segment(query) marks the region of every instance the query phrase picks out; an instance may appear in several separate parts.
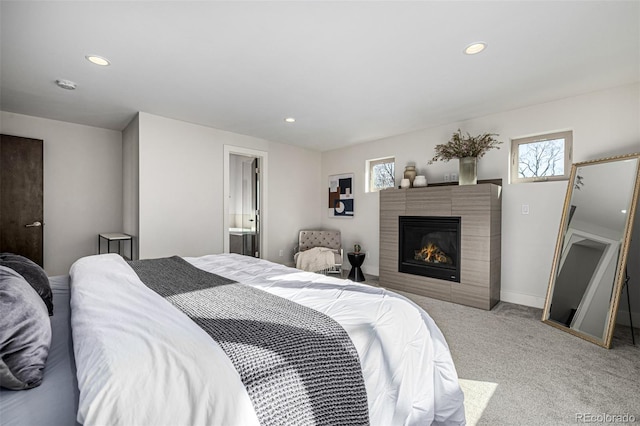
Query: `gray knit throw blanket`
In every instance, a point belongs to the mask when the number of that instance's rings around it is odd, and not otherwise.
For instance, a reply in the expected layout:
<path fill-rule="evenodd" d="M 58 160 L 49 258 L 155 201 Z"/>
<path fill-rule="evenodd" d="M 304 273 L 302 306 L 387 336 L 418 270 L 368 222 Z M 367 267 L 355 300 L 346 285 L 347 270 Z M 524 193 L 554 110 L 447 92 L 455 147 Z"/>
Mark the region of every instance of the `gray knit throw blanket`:
<path fill-rule="evenodd" d="M 212 337 L 222 348 L 235 366 L 252 401 L 261 425 L 369 425 L 367 397 L 358 354 L 346 331 L 336 322 L 326 315 L 283 298 L 199 269 L 177 256 L 172 258 L 131 261 L 130 265 L 144 283 L 186 314 Z"/>

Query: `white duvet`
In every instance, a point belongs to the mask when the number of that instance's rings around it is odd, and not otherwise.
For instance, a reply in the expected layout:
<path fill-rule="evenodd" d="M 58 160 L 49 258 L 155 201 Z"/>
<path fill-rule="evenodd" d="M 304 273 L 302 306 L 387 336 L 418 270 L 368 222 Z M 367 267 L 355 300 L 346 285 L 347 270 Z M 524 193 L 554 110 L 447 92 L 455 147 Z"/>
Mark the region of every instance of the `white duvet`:
<path fill-rule="evenodd" d="M 144 285 L 124 260 L 115 253 L 81 258 L 71 267 L 71 320 L 79 390 L 78 422 L 90 425 L 256 425 L 258 421 L 250 400 L 237 372 L 218 344 L 184 314 Z M 259 259 L 231 254 L 184 258 L 196 267 L 275 294 L 329 315 L 347 331 L 357 350 L 361 361 L 372 425 L 464 425 L 463 396 L 448 347 L 442 334 L 428 314 L 405 298 L 386 290 L 290 268 Z"/>

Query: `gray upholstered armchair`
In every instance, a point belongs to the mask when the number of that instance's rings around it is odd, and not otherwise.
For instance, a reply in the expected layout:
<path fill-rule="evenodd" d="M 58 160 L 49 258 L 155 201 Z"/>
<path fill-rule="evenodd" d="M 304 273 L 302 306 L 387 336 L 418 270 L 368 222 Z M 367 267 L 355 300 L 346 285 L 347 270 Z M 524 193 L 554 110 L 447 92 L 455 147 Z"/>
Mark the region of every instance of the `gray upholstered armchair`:
<path fill-rule="evenodd" d="M 343 251 L 341 243 L 341 232 L 336 230 L 302 230 L 299 234 L 298 245 L 294 250 L 294 262 L 298 263 L 298 258 L 301 252 L 303 252 L 312 248 L 321 247 L 330 249 L 334 252 L 335 266 L 322 272 L 341 274 L 343 261 Z"/>

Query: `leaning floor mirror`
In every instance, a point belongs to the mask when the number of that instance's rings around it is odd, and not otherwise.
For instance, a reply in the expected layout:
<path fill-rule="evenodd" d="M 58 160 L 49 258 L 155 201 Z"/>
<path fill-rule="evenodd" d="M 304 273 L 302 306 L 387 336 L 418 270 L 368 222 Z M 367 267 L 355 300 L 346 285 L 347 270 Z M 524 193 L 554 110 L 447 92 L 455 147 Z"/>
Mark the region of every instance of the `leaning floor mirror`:
<path fill-rule="evenodd" d="M 542 319 L 546 323 L 609 349 L 615 324 L 619 300 L 626 274 L 626 263 L 640 184 L 640 153 L 573 164 L 569 181 Z"/>

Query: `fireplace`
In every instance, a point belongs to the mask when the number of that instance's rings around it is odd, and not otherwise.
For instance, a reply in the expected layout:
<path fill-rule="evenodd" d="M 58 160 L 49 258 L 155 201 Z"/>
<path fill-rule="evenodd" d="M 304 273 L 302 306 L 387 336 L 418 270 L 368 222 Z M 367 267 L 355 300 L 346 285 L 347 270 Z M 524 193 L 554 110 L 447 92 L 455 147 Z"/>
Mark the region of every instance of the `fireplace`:
<path fill-rule="evenodd" d="M 489 310 L 500 300 L 501 244 L 501 213 L 502 209 L 501 186 L 493 184 L 443 185 L 404 189 L 387 189 L 380 192 L 380 260 L 379 279 L 386 287 L 419 295 Z M 403 232 L 399 222 L 415 216 L 422 216 L 417 220 L 451 218 L 460 223 L 460 228 L 454 225 L 450 231 L 458 231 L 459 238 L 453 238 L 458 249 L 457 260 L 446 266 L 457 265 L 453 271 L 446 268 L 436 272 L 448 274 L 440 278 L 424 276 L 402 271 L 417 267 L 421 270 L 422 264 L 415 265 L 415 250 L 422 250 L 422 237 L 437 230 L 428 225 L 426 230 L 419 223 L 409 222 L 409 229 Z M 421 246 L 409 249 L 409 253 L 403 253 L 400 243 Z M 413 242 L 403 241 L 413 237 Z M 452 276 L 459 277 L 453 281 Z M 443 265 L 427 265 L 437 267 Z"/>
<path fill-rule="evenodd" d="M 460 217 L 420 216 L 399 216 L 398 270 L 400 272 L 457 282 L 460 282 L 460 244 L 461 240 L 460 223 Z"/>

